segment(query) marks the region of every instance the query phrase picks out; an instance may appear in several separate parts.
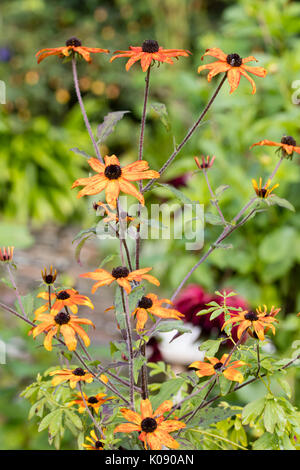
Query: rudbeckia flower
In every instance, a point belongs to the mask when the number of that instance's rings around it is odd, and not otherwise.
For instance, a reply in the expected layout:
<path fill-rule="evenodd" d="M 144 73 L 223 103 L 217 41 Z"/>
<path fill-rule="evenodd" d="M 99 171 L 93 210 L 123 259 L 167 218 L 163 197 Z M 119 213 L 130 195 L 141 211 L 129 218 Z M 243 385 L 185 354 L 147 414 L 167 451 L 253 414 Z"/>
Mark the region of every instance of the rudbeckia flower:
<path fill-rule="evenodd" d="M 200 170 L 207 169 L 211 168 L 213 164 L 216 157 L 215 156 L 211 157 L 207 156 L 205 161 L 205 157 L 203 156 L 201 157 L 202 161 L 202 163 L 200 163 L 199 159 L 196 155 L 194 158 L 196 164 Z"/>
<path fill-rule="evenodd" d="M 145 40 L 141 47 L 136 47 L 130 46 L 129 49 L 131 50 L 123 51 L 119 50 L 114 52 L 115 55 L 110 59 L 110 63 L 117 58 L 130 57 L 126 65 L 126 71 L 128 71 L 133 64 L 139 60 L 141 61 L 141 67 L 144 73 L 146 72 L 153 61 L 164 62 L 171 64 L 173 64 L 173 58 L 177 58 L 180 56 L 187 56 L 191 53 L 189 51 L 180 49 L 164 49 L 158 45 L 157 41 L 153 40 Z"/>
<path fill-rule="evenodd" d="M 0 247 L 0 261 L 5 262 L 12 261 L 13 257 L 14 247 L 4 247 L 3 246 L 2 251 Z"/>
<path fill-rule="evenodd" d="M 222 373 L 228 380 L 232 381 L 236 381 L 242 384 L 244 378 L 241 372 L 236 369 L 247 364 L 242 361 L 234 361 L 227 363 L 224 369 L 224 364 L 229 354 L 224 354 L 220 360 L 214 357 L 206 357 L 209 362 L 197 361 L 194 362 L 188 367 L 197 369 L 196 375 L 200 377 L 217 375 L 218 373 Z"/>
<path fill-rule="evenodd" d="M 53 273 L 53 268 L 51 264 L 50 269 L 48 274 L 46 267 L 44 270 L 45 271 L 41 271 L 42 277 L 44 281 L 45 284 L 49 286 L 53 284 L 54 284 L 55 281 L 57 276 L 57 273 L 56 268 Z"/>
<path fill-rule="evenodd" d="M 222 330 L 223 330 L 227 324 L 233 323 L 240 323 L 237 332 L 238 339 L 240 339 L 244 331 L 248 328 L 253 329 L 259 339 L 262 341 L 265 339 L 264 332 L 264 328 L 267 327 L 271 329 L 274 335 L 275 333 L 275 327 L 272 323 L 278 321 L 272 316 L 267 315 L 266 312 L 258 308 L 257 307 L 256 312 L 250 312 L 246 310 L 235 315 L 228 320 L 223 323 Z"/>
<path fill-rule="evenodd" d="M 136 315 L 137 321 L 136 327 L 137 331 L 143 330 L 148 318 L 148 312 L 158 317 L 163 318 L 167 318 L 180 319 L 180 317 L 184 317 L 184 315 L 178 311 L 174 309 L 169 309 L 161 306 L 165 303 L 172 305 L 174 304 L 168 299 L 164 299 L 158 300 L 157 295 L 150 293 L 141 298 L 138 303 L 137 307 L 131 315 Z"/>
<path fill-rule="evenodd" d="M 124 408 L 120 410 L 125 419 L 129 421 L 128 423 L 120 424 L 115 428 L 114 433 L 121 432 L 129 433 L 135 431 L 141 432 L 139 439 L 144 442 L 145 449 L 147 449 L 147 445 L 152 450 L 161 450 L 163 445 L 171 449 L 179 449 L 179 443 L 168 433 L 181 429 L 185 427 L 186 425 L 178 420 L 165 420 L 163 414 L 170 411 L 173 405 L 170 400 L 164 401 L 153 413 L 151 403 L 149 399 L 141 400 L 141 415 L 129 409 Z"/>
<path fill-rule="evenodd" d="M 252 86 L 252 94 L 256 93 L 256 87 L 254 82 L 247 72 L 249 72 L 260 77 L 266 77 L 267 71 L 262 67 L 255 67 L 246 65 L 247 62 L 253 61 L 257 61 L 256 57 L 250 56 L 242 59 L 238 54 L 234 53 L 230 54 L 225 54 L 220 48 L 211 48 L 206 50 L 201 59 L 202 61 L 204 56 L 208 55 L 216 58 L 219 60 L 198 67 L 198 73 L 206 69 L 210 70 L 207 76 L 208 83 L 213 77 L 220 73 L 225 72 L 227 73 L 227 78 L 231 88 L 230 93 L 234 92 L 237 88 L 240 81 L 241 75 L 248 79 Z"/>
<path fill-rule="evenodd" d="M 83 392 L 84 397 L 87 405 L 94 410 L 97 415 L 99 411 L 99 409 L 104 403 L 108 401 L 117 398 L 115 397 L 103 398 L 107 396 L 107 395 L 103 393 L 100 393 L 96 395 L 92 396 L 88 396 Z M 80 392 L 78 392 L 78 398 L 68 403 L 68 407 L 72 406 L 76 404 L 78 405 L 78 412 L 81 413 L 85 412 L 86 410 L 85 404 L 83 400 L 82 396 Z"/>
<path fill-rule="evenodd" d="M 160 283 L 154 276 L 147 274 L 152 268 L 151 267 L 139 269 L 134 271 L 130 272 L 127 267 L 120 266 L 113 269 L 111 273 L 103 269 L 96 269 L 95 271 L 86 273 L 80 275 L 80 277 L 92 279 L 98 281 L 93 285 L 91 293 L 93 293 L 100 287 L 105 285 L 109 285 L 115 281 L 119 284 L 119 286 L 123 287 L 128 294 L 131 292 L 131 287 L 130 282 L 132 281 L 141 282 L 143 279 L 159 287 Z"/>
<path fill-rule="evenodd" d="M 300 154 L 300 149 L 299 145 L 298 147 L 294 138 L 290 136 L 283 136 L 280 143 L 271 141 L 265 139 L 256 143 L 253 144 L 250 148 L 250 149 L 255 146 L 274 146 L 279 147 L 277 150 L 282 152 L 282 156 L 288 158 L 292 159 L 293 153 L 294 152 Z"/>
<path fill-rule="evenodd" d="M 86 441 L 90 442 L 92 444 L 87 444 L 83 443 L 82 446 L 86 448 L 84 449 L 91 450 L 103 450 L 103 443 L 100 441 L 99 440 L 94 430 L 93 429 L 90 433 L 90 436 L 92 437 L 87 436 L 86 439 Z"/>
<path fill-rule="evenodd" d="M 55 293 L 51 293 L 51 302 L 54 301 L 54 302 L 51 308 L 51 314 L 55 315 L 66 307 L 70 309 L 73 314 L 76 314 L 78 311 L 78 305 L 84 305 L 94 309 L 93 304 L 87 296 L 81 295 L 74 289 L 65 289 Z M 35 317 L 43 313 L 49 309 L 49 292 L 41 292 L 36 296 L 43 299 L 48 301 L 46 303 L 35 311 Z"/>
<path fill-rule="evenodd" d="M 73 390 L 76 387 L 77 383 L 81 381 L 87 383 L 92 383 L 94 378 L 92 374 L 79 367 L 73 370 L 67 369 L 61 369 L 53 371 L 48 374 L 51 376 L 56 376 L 52 380 L 51 385 L 56 386 L 64 382 L 69 381 L 70 386 Z"/>
<path fill-rule="evenodd" d="M 85 195 L 95 195 L 105 190 L 106 201 L 112 208 L 116 208 L 116 202 L 119 195 L 120 191 L 133 196 L 137 198 L 142 205 L 144 205 L 144 198 L 142 195 L 130 181 L 139 181 L 145 179 L 159 178 L 160 174 L 156 171 L 147 169 L 149 168 L 148 162 L 142 160 L 138 161 L 121 168 L 119 160 L 115 155 L 104 157 L 105 165 L 99 162 L 99 160 L 95 158 L 90 158 L 88 162 L 92 169 L 98 173 L 91 177 L 78 179 L 73 183 L 72 188 L 79 186 L 84 186 L 86 187 L 79 192 L 77 197 L 79 198 Z"/>
<path fill-rule="evenodd" d="M 266 317 L 276 317 L 279 312 L 280 312 L 281 308 L 275 308 L 273 305 L 269 313 L 266 305 L 263 305 L 263 309 L 261 305 L 257 308 L 257 312 L 260 314 L 262 314 Z M 256 333 L 255 332 L 251 332 L 251 330 L 248 330 L 249 333 L 253 338 L 258 339 L 258 337 Z M 265 333 L 267 333 L 271 327 L 272 326 L 269 326 L 265 327 Z"/>
<path fill-rule="evenodd" d="M 37 58 L 37 62 L 39 63 L 45 58 L 49 56 L 56 55 L 62 58 L 67 57 L 71 55 L 77 54 L 82 57 L 88 62 L 91 63 L 90 53 L 107 53 L 110 51 L 106 49 L 83 47 L 81 42 L 77 37 L 72 37 L 66 41 L 66 45 L 61 47 L 53 48 L 49 48 L 43 49 L 37 52 L 36 56 Z"/>
<path fill-rule="evenodd" d="M 274 189 L 276 189 L 279 185 L 280 184 L 276 184 L 271 188 L 269 188 L 271 181 L 269 179 L 264 187 L 262 187 L 262 179 L 260 176 L 259 182 L 259 186 L 256 181 L 257 180 L 252 179 L 252 184 L 255 191 L 258 197 L 266 199 Z"/>
<path fill-rule="evenodd" d="M 32 330 L 33 339 L 34 338 L 41 333 L 45 331 L 46 335 L 44 342 L 44 346 L 46 350 L 51 351 L 52 349 L 52 340 L 54 335 L 61 333 L 63 336 L 68 349 L 73 352 L 76 348 L 77 344 L 76 334 L 81 337 L 87 347 L 90 345 L 90 340 L 87 334 L 80 324 L 94 326 L 91 320 L 74 316 L 63 311 L 54 316 L 49 314 L 40 314 L 35 320 L 42 322 Z"/>

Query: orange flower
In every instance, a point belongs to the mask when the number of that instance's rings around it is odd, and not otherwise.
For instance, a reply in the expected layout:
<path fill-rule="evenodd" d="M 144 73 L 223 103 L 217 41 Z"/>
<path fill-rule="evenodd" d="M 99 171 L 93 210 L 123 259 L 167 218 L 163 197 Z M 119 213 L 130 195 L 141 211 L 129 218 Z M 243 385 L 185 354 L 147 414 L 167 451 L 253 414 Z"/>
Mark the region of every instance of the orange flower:
<path fill-rule="evenodd" d="M 96 395 L 88 397 L 83 391 L 83 394 L 86 402 L 88 406 L 94 410 L 96 414 L 98 414 L 100 406 L 104 404 L 104 403 L 108 401 L 117 398 L 115 397 L 114 397 L 103 398 L 107 396 L 107 395 L 103 393 L 100 393 Z M 75 403 L 79 405 L 78 410 L 79 413 L 82 413 L 86 411 L 86 409 L 82 396 L 80 392 L 78 392 L 78 399 L 76 399 L 67 404 L 72 407 Z"/>
<path fill-rule="evenodd" d="M 247 364 L 242 361 L 237 361 L 229 362 L 224 368 L 224 364 L 229 354 L 224 354 L 220 360 L 214 357 L 206 357 L 209 362 L 196 361 L 192 363 L 189 367 L 198 369 L 195 374 L 200 377 L 217 375 L 218 373 L 222 373 L 228 380 L 235 381 L 242 383 L 244 378 L 241 372 L 236 369 Z"/>
<path fill-rule="evenodd" d="M 262 341 L 265 339 L 264 334 L 264 328 L 267 327 L 272 330 L 273 334 L 275 334 L 275 328 L 272 323 L 277 321 L 273 316 L 267 315 L 265 311 L 262 311 L 260 307 L 256 309 L 256 313 L 254 312 L 243 311 L 235 315 L 223 324 L 222 329 L 223 330 L 227 324 L 234 323 L 240 323 L 237 332 L 237 336 L 239 340 L 243 332 L 249 327 L 253 328 L 258 338 Z"/>
<path fill-rule="evenodd" d="M 242 59 L 238 54 L 234 53 L 226 55 L 220 48 L 211 48 L 206 50 L 201 59 L 202 61 L 204 56 L 208 55 L 216 58 L 219 60 L 198 67 L 198 73 L 205 69 L 211 70 L 207 76 L 207 80 L 210 82 L 213 77 L 222 72 L 226 72 L 228 81 L 231 87 L 230 92 L 231 93 L 237 89 L 240 81 L 241 75 L 248 79 L 252 86 L 252 94 L 256 93 L 256 87 L 254 82 L 247 72 L 249 72 L 260 77 L 266 77 L 267 72 L 264 68 L 245 65 L 248 62 L 253 61 L 257 61 L 255 57 L 251 56 Z"/>
<path fill-rule="evenodd" d="M 88 163 L 97 174 L 91 177 L 78 179 L 73 183 L 72 188 L 79 186 L 84 186 L 86 187 L 79 192 L 77 197 L 79 198 L 85 195 L 94 195 L 100 193 L 105 189 L 106 202 L 115 209 L 116 203 L 120 190 L 135 197 L 144 205 L 144 198 L 141 194 L 130 181 L 138 181 L 145 179 L 159 178 L 160 174 L 153 170 L 148 170 L 149 166 L 145 160 L 137 161 L 122 168 L 121 168 L 119 160 L 115 155 L 104 157 L 105 165 L 101 163 L 95 158 L 89 158 Z"/>
<path fill-rule="evenodd" d="M 255 191 L 258 197 L 266 199 L 274 189 L 276 189 L 279 185 L 280 184 L 275 184 L 273 187 L 269 189 L 269 188 L 271 181 L 270 179 L 269 179 L 264 187 L 262 187 L 262 179 L 260 176 L 259 183 L 259 187 L 258 185 L 256 181 L 257 180 L 252 179 L 252 184 Z"/>
<path fill-rule="evenodd" d="M 79 311 L 77 305 L 84 305 L 94 309 L 93 304 L 87 296 L 81 295 L 74 289 L 65 289 L 51 294 L 51 301 L 54 300 L 54 302 L 51 308 L 51 314 L 55 315 L 66 307 L 70 309 L 73 314 L 75 314 Z M 38 308 L 35 312 L 35 317 L 43 313 L 49 309 L 49 293 L 47 292 L 40 292 L 37 297 L 48 301 L 42 306 Z"/>
<path fill-rule="evenodd" d="M 77 344 L 76 334 L 80 336 L 83 340 L 87 348 L 90 344 L 90 340 L 86 332 L 80 325 L 81 324 L 94 326 L 91 320 L 74 316 L 63 311 L 54 316 L 49 314 L 41 314 L 36 317 L 36 320 L 42 322 L 32 330 L 33 339 L 42 332 L 47 333 L 44 342 L 44 346 L 46 350 L 51 351 L 52 349 L 52 339 L 55 334 L 59 334 L 61 331 L 67 346 L 70 351 L 75 351 Z"/>
<path fill-rule="evenodd" d="M 56 386 L 65 381 L 69 381 L 71 389 L 74 389 L 78 382 L 82 381 L 86 383 L 93 383 L 93 375 L 86 370 L 79 367 L 73 370 L 67 369 L 61 369 L 53 371 L 48 374 L 51 376 L 56 376 L 52 380 L 52 386 Z"/>
<path fill-rule="evenodd" d="M 154 276 L 147 274 L 152 268 L 144 268 L 130 272 L 127 267 L 120 266 L 113 269 L 111 273 L 103 269 L 96 269 L 95 271 L 86 273 L 80 275 L 80 277 L 89 278 L 98 281 L 93 285 L 91 293 L 94 293 L 97 289 L 97 288 L 105 285 L 109 285 L 113 282 L 116 281 L 120 286 L 124 288 L 127 293 L 131 293 L 131 287 L 130 282 L 133 281 L 140 282 L 144 279 L 153 284 L 159 286 L 160 284 L 158 280 Z"/>
<path fill-rule="evenodd" d="M 177 58 L 180 56 L 187 56 L 191 53 L 189 51 L 180 49 L 164 49 L 158 45 L 157 41 L 153 40 L 145 40 L 141 47 L 136 47 L 130 46 L 129 49 L 131 50 L 123 51 L 118 51 L 120 50 L 114 52 L 115 55 L 110 59 L 110 63 L 117 58 L 130 57 L 126 65 L 126 71 L 128 71 L 133 64 L 139 60 L 141 61 L 141 67 L 144 73 L 146 72 L 153 61 L 164 62 L 171 64 L 173 64 L 173 58 Z"/>
<path fill-rule="evenodd" d="M 200 170 L 211 168 L 213 164 L 216 157 L 214 155 L 212 158 L 208 156 L 206 158 L 206 162 L 204 156 L 201 157 L 202 161 L 202 163 L 201 164 L 197 156 L 195 156 L 194 159 L 196 163 L 196 164 Z"/>
<path fill-rule="evenodd" d="M 66 41 L 66 45 L 62 47 L 53 48 L 49 48 L 43 49 L 37 52 L 36 56 L 37 58 L 37 62 L 39 63 L 45 58 L 49 56 L 56 55 L 62 58 L 70 56 L 70 53 L 72 56 L 76 53 L 90 63 L 91 62 L 90 53 L 107 53 L 110 51 L 106 49 L 83 47 L 81 41 L 74 36 Z"/>
<path fill-rule="evenodd" d="M 179 443 L 168 433 L 181 429 L 185 427 L 185 424 L 176 419 L 177 420 L 165 420 L 163 414 L 170 411 L 173 405 L 171 401 L 168 400 L 163 402 L 153 414 L 151 403 L 149 399 L 141 400 L 141 415 L 129 409 L 124 408 L 120 410 L 125 419 L 129 421 L 128 423 L 120 424 L 115 428 L 114 433 L 121 432 L 129 433 L 135 431 L 140 431 L 141 433 L 139 439 L 144 442 L 145 449 L 149 446 L 151 450 L 161 450 L 163 445 L 172 449 L 179 449 Z"/>
<path fill-rule="evenodd" d="M 91 439 L 90 437 L 86 437 L 86 440 L 90 442 L 91 442 L 91 444 L 87 444 L 83 443 L 82 446 L 86 448 L 88 450 L 103 450 L 103 443 L 100 441 L 99 440 L 94 430 L 93 429 L 90 433 Z"/>
<path fill-rule="evenodd" d="M 278 313 L 279 313 L 281 309 L 280 308 L 276 308 L 273 306 L 272 306 L 270 311 L 268 314 L 268 310 L 266 305 L 264 305 L 263 308 L 260 306 L 257 308 L 257 312 L 264 315 L 266 317 L 276 317 Z M 251 332 L 251 330 L 248 330 L 249 333 L 253 338 L 258 339 L 258 337 L 256 333 L 255 332 Z M 272 326 L 267 326 L 264 331 L 267 333 L 271 327 Z"/>
<path fill-rule="evenodd" d="M 250 149 L 255 146 L 273 146 L 280 147 L 276 150 L 282 152 L 282 157 L 284 157 L 292 159 L 293 152 L 300 154 L 300 149 L 299 145 L 298 147 L 294 138 L 290 136 L 283 136 L 280 143 L 271 141 L 265 139 L 256 143 L 253 144 L 250 148 Z"/>
<path fill-rule="evenodd" d="M 6 262 L 11 261 L 12 261 L 13 257 L 14 247 L 4 247 L 3 246 L 2 251 L 0 247 L 0 261 Z"/>
<path fill-rule="evenodd" d="M 53 268 L 51 264 L 49 274 L 47 273 L 47 269 L 45 268 L 43 272 L 43 270 L 41 271 L 42 277 L 43 279 L 45 284 L 49 286 L 53 284 L 54 284 L 55 281 L 57 276 L 57 273 L 56 268 L 53 274 Z"/>
<path fill-rule="evenodd" d="M 150 293 L 141 298 L 138 303 L 137 307 L 131 315 L 136 315 L 137 321 L 136 327 L 137 331 L 143 330 L 148 317 L 148 313 L 147 312 L 161 318 L 169 318 L 180 319 L 180 317 L 184 317 L 184 315 L 178 311 L 174 309 L 169 309 L 161 306 L 163 303 L 173 304 L 169 299 L 164 299 L 158 300 L 157 295 Z"/>

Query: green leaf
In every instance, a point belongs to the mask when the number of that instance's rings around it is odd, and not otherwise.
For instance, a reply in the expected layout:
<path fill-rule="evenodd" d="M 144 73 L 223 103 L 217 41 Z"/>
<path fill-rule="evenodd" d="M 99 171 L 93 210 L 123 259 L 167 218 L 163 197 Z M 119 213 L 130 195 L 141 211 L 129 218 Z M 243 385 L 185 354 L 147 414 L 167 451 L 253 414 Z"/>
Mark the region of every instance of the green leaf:
<path fill-rule="evenodd" d="M 240 410 L 236 410 L 228 408 L 226 409 L 219 407 L 211 408 L 200 410 L 196 415 L 191 421 L 188 426 L 188 428 L 196 427 L 206 428 L 213 424 L 214 424 L 235 415 L 240 413 Z"/>
<path fill-rule="evenodd" d="M 279 206 L 287 209 L 293 212 L 295 212 L 295 208 L 289 201 L 274 194 L 275 195 L 270 195 L 267 200 L 271 205 L 275 204 Z"/>
<path fill-rule="evenodd" d="M 78 415 L 72 411 L 68 409 L 66 409 L 64 410 L 66 415 L 74 425 L 77 429 L 82 430 L 83 428 L 82 422 Z"/>
<path fill-rule="evenodd" d="M 146 361 L 146 358 L 143 356 L 139 356 L 139 357 L 134 359 L 134 364 L 133 371 L 134 379 L 135 383 L 137 383 L 139 375 L 141 371 L 142 365 L 144 365 Z"/>
<path fill-rule="evenodd" d="M 229 188 L 231 187 L 228 185 L 220 185 L 215 191 L 215 193 L 217 197 L 221 196 L 222 193 Z"/>
<path fill-rule="evenodd" d="M 278 437 L 274 434 L 273 434 L 266 432 L 258 439 L 254 442 L 253 446 L 253 450 L 278 450 L 279 446 L 278 445 Z"/>
<path fill-rule="evenodd" d="M 114 112 L 111 112 L 107 114 L 104 118 L 104 119 L 103 123 L 98 126 L 97 133 L 98 144 L 103 141 L 106 140 L 109 135 L 113 132 L 116 125 L 123 117 L 125 114 L 131 112 L 129 111 L 118 111 Z"/>
<path fill-rule="evenodd" d="M 177 199 L 184 204 L 190 204 L 195 205 L 195 202 L 191 201 L 188 197 L 179 190 L 173 186 L 169 184 L 163 183 L 156 183 L 155 187 L 156 186 L 160 186 L 170 190 Z"/>
<path fill-rule="evenodd" d="M 250 403 L 245 406 L 242 412 L 243 424 L 248 424 L 260 417 L 264 409 L 265 403 L 265 399 L 264 397 Z"/>
<path fill-rule="evenodd" d="M 221 344 L 224 340 L 224 338 L 220 338 L 222 339 L 212 340 L 208 340 L 204 342 L 200 345 L 198 349 L 202 351 L 206 351 L 205 355 L 209 357 L 214 357 L 217 352 L 218 351 Z"/>
<path fill-rule="evenodd" d="M 53 419 L 53 427 L 55 427 L 55 423 L 57 423 L 61 418 L 61 409 L 57 409 L 51 412 L 42 419 L 40 423 L 38 428 L 38 432 L 40 432 L 44 430 L 50 426 L 50 424 L 52 421 Z"/>
<path fill-rule="evenodd" d="M 81 150 L 76 147 L 75 148 L 71 148 L 70 151 L 71 151 L 88 159 L 93 158 L 85 152 Z"/>
<path fill-rule="evenodd" d="M 159 324 L 156 328 L 156 331 L 165 332 L 169 332 L 175 330 L 176 330 L 181 333 L 191 333 L 191 330 L 180 320 L 171 320 L 169 321 L 164 321 Z"/>
<path fill-rule="evenodd" d="M 224 223 L 222 219 L 219 215 L 208 212 L 205 212 L 205 222 L 206 222 L 212 225 L 224 225 Z"/>
<path fill-rule="evenodd" d="M 152 404 L 154 409 L 158 407 L 163 401 L 171 399 L 176 395 L 185 382 L 186 381 L 182 378 L 176 378 L 167 381 L 163 383 L 160 389 L 159 393 L 152 398 Z"/>
<path fill-rule="evenodd" d="M 161 121 L 164 126 L 168 132 L 170 131 L 171 127 L 167 110 L 165 104 L 157 102 L 158 103 L 155 103 L 151 104 L 151 108 L 158 114 Z"/>

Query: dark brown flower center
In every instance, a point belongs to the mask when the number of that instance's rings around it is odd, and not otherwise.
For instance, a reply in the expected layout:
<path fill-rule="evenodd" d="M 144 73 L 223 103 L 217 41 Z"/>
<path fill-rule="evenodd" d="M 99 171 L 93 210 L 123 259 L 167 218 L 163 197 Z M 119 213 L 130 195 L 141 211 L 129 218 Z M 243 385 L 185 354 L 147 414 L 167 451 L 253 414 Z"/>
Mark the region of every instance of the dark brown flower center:
<path fill-rule="evenodd" d="M 138 303 L 138 307 L 146 309 L 151 308 L 153 304 L 153 302 L 149 297 L 145 296 L 143 296 Z"/>
<path fill-rule="evenodd" d="M 107 178 L 111 180 L 120 178 L 122 171 L 121 167 L 119 165 L 111 164 L 113 165 L 108 165 L 105 169 L 104 173 Z"/>
<path fill-rule="evenodd" d="M 250 313 L 245 314 L 244 318 L 247 320 L 252 321 L 257 321 L 258 319 L 258 315 L 257 317 L 256 313 L 252 312 L 248 312 Z"/>
<path fill-rule="evenodd" d="M 147 433 L 154 432 L 157 428 L 157 423 L 155 419 L 150 417 L 146 417 L 148 418 L 143 419 L 141 423 L 141 430 Z"/>
<path fill-rule="evenodd" d="M 296 146 L 296 142 L 294 138 L 291 136 L 283 136 L 281 140 L 281 144 L 282 143 L 286 145 Z"/>
<path fill-rule="evenodd" d="M 77 38 L 76 37 L 72 37 L 66 41 L 66 46 L 71 46 L 80 47 L 82 45 L 81 41 Z"/>
<path fill-rule="evenodd" d="M 154 53 L 159 51 L 159 46 L 157 41 L 153 40 L 145 40 L 142 45 L 142 51 L 145 52 L 150 53 Z"/>
<path fill-rule="evenodd" d="M 88 398 L 88 403 L 90 404 L 94 404 L 98 403 L 98 399 L 94 396 L 92 396 Z"/>
<path fill-rule="evenodd" d="M 46 284 L 53 284 L 55 280 L 54 276 L 50 274 L 49 274 L 45 276 L 44 280 Z"/>
<path fill-rule="evenodd" d="M 59 312 L 54 318 L 55 323 L 57 323 L 59 325 L 63 325 L 69 323 L 70 319 L 70 315 L 66 312 Z"/>
<path fill-rule="evenodd" d="M 112 271 L 112 275 L 115 279 L 127 277 L 129 275 L 129 271 L 127 267 L 120 266 L 115 268 Z"/>
<path fill-rule="evenodd" d="M 70 298 L 70 294 L 65 291 L 61 291 L 57 294 L 56 295 L 57 299 L 61 300 L 65 300 L 69 298 Z"/>
<path fill-rule="evenodd" d="M 234 53 L 227 55 L 227 56 L 226 60 L 229 65 L 233 67 L 240 67 L 242 64 L 242 59 L 238 54 Z"/>
<path fill-rule="evenodd" d="M 221 369 L 223 367 L 223 363 L 221 362 L 219 362 L 214 365 L 214 369 L 217 370 Z"/>
<path fill-rule="evenodd" d="M 266 198 L 265 197 L 267 193 L 267 189 L 263 188 L 262 188 L 258 190 L 258 196 L 262 198 Z"/>
<path fill-rule="evenodd" d="M 98 449 L 101 447 L 103 447 L 103 443 L 100 441 L 96 441 L 95 443 L 95 447 Z"/>
<path fill-rule="evenodd" d="M 85 375 L 85 371 L 81 368 L 77 368 L 73 370 L 72 373 L 74 375 L 79 376 L 83 376 Z"/>

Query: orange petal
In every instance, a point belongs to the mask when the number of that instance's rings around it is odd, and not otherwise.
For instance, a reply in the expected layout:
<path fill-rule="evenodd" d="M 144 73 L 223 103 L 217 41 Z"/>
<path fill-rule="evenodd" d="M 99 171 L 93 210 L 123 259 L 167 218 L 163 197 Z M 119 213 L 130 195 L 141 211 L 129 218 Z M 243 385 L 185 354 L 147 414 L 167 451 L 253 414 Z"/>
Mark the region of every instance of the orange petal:
<path fill-rule="evenodd" d="M 146 399 L 141 401 L 141 413 L 142 419 L 145 419 L 147 417 L 152 417 L 153 411 L 152 412 L 152 407 L 151 403 L 149 399 Z"/>
<path fill-rule="evenodd" d="M 129 182 L 125 179 L 121 177 L 119 181 L 121 191 L 122 191 L 127 194 L 129 194 L 137 198 L 142 205 L 144 205 L 144 199 L 143 195 L 139 192 L 133 184 Z"/>
<path fill-rule="evenodd" d="M 120 410 L 124 418 L 131 422 L 135 424 L 140 425 L 140 424 L 142 420 L 141 416 L 137 413 L 129 409 L 126 409 L 124 408 Z"/>
<path fill-rule="evenodd" d="M 237 88 L 239 84 L 240 80 L 241 73 L 239 67 L 231 67 L 229 71 L 227 72 L 227 76 L 230 86 L 231 86 L 230 93 L 233 93 Z"/>
<path fill-rule="evenodd" d="M 98 159 L 94 158 L 90 158 L 88 161 L 88 163 L 94 171 L 98 172 L 99 173 L 103 174 L 105 170 L 105 165 L 101 163 Z"/>
<path fill-rule="evenodd" d="M 121 432 L 129 433 L 135 431 L 139 431 L 141 430 L 140 426 L 135 424 L 129 423 L 124 423 L 126 424 L 121 424 L 116 427 L 114 431 L 114 433 Z"/>

